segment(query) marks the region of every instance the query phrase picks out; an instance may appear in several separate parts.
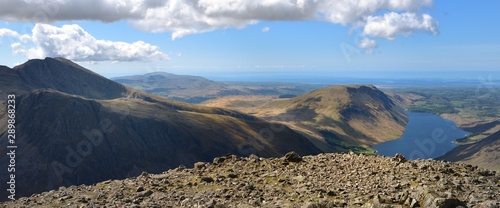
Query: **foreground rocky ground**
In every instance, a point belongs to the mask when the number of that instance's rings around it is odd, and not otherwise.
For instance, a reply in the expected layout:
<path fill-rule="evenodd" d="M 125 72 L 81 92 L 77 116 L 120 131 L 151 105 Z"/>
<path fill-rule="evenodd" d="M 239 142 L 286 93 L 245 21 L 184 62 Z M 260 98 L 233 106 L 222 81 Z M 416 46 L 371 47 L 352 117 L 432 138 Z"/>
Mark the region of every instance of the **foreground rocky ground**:
<path fill-rule="evenodd" d="M 302 157 L 290 152 L 284 158 L 267 159 L 251 156 L 247 158 L 241 158 L 231 155 L 214 159 L 212 163 L 196 163 L 192 169 L 181 167 L 159 174 L 144 173 L 135 178 L 105 181 L 94 185 L 75 186 L 38 194 L 0 205 L 0 207 L 51 207 L 55 206 L 68 207 L 312 207 L 499 207 L 500 174 L 495 172 L 478 168 L 474 166 L 429 160 L 406 161 L 403 156 L 388 157 L 347 154 L 324 154 Z"/>

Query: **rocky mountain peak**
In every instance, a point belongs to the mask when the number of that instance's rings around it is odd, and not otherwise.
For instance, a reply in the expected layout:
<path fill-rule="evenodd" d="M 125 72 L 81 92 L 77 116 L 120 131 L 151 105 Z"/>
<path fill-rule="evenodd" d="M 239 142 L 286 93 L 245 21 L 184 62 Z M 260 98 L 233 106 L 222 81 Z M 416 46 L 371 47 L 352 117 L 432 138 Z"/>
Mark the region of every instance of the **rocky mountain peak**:
<path fill-rule="evenodd" d="M 120 97 L 128 91 L 124 86 L 99 75 L 69 60 L 61 58 L 47 58 L 43 59 L 34 59 L 30 60 L 25 63 L 15 67 L 13 69 L 22 80 L 33 89 L 42 88 L 48 88 L 60 91 L 65 93 L 78 95 L 89 98 L 96 99 L 111 99 Z"/>
<path fill-rule="evenodd" d="M 430 160 L 420 160 L 408 161 L 400 154 L 393 158 L 352 154 L 324 154 L 302 157 L 295 153 L 289 153 L 281 158 L 263 158 L 252 155 L 248 157 L 239 157 L 231 155 L 216 158 L 211 162 L 196 162 L 194 168 L 178 167 L 159 174 L 151 174 L 144 172 L 137 177 L 120 180 L 110 180 L 92 185 L 73 186 L 35 195 L 4 204 L 4 206 L 76 206 L 91 207 L 95 206 L 142 207 L 325 207 L 424 207 L 428 208 L 469 207 L 498 207 L 500 203 L 498 200 L 500 191 L 500 175 L 494 171 L 479 169 L 475 166 Z"/>

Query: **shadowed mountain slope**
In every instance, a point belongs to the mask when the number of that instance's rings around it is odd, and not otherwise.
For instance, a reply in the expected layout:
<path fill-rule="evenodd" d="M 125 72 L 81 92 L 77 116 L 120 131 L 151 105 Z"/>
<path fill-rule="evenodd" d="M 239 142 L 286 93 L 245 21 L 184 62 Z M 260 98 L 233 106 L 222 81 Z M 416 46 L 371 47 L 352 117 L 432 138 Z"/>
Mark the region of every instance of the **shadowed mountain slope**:
<path fill-rule="evenodd" d="M 273 124 L 253 116 L 230 110 L 192 105 L 173 101 L 126 87 L 96 74 L 65 59 L 47 58 L 43 60 L 31 60 L 13 69 L 5 67 L 0 68 L 1 78 L 10 80 L 0 83 L 0 96 L 5 97 L 13 92 L 16 96 L 16 179 L 16 198 L 59 187 L 80 184 L 90 184 L 109 179 L 119 179 L 139 175 L 142 171 L 159 172 L 182 165 L 190 166 L 197 161 L 209 161 L 216 157 L 229 153 L 239 155 L 256 154 L 265 157 L 280 156 L 292 150 L 306 155 L 321 152 L 304 137 L 285 126 L 273 132 L 271 137 L 260 132 L 270 128 Z M 0 113 L 0 145 L 7 146 L 7 114 L 3 109 Z M 0 165 L 7 167 L 9 159 L 5 149 L 0 150 Z M 0 180 L 7 181 L 9 174 L 5 168 L 1 175 Z M 1 195 L 3 201 L 7 198 L 4 190 Z M 1 189 L 6 190 L 5 183 L 1 183 Z"/>
<path fill-rule="evenodd" d="M 500 149 L 500 131 L 499 131 L 475 143 L 463 145 L 458 146 L 449 152 L 444 155 L 435 159 L 441 160 L 445 160 L 454 162 L 458 162 L 476 165 L 480 167 L 493 170 L 500 171 L 500 154 L 498 150 Z"/>

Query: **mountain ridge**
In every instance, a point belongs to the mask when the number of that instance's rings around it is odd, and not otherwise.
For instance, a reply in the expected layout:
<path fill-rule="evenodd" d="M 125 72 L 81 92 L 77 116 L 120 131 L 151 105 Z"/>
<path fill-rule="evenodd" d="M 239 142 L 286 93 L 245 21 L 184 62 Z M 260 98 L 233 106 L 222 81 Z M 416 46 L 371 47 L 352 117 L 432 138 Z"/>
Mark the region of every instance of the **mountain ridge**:
<path fill-rule="evenodd" d="M 277 131 L 272 131 L 272 138 L 259 132 L 269 129 L 273 124 L 253 116 L 230 110 L 199 106 L 173 101 L 133 89 L 107 79 L 64 59 L 47 58 L 43 60 L 32 60 L 9 71 L 0 71 L 8 75 L 0 79 L 11 79 L 10 82 L 0 82 L 1 96 L 11 93 L 16 94 L 16 132 L 17 158 L 16 163 L 18 180 L 16 197 L 25 196 L 63 186 L 89 184 L 108 179 L 120 179 L 138 175 L 141 171 L 160 172 L 181 165 L 190 165 L 197 161 L 205 161 L 228 153 L 240 155 L 256 154 L 268 157 L 281 155 L 293 150 L 307 155 L 321 152 L 304 137 L 285 126 Z M 7 145 L 7 113 L 0 110 L 0 145 Z M 5 149 L 1 149 L 0 164 L 8 164 Z M 0 174 L 0 180 L 7 181 L 8 174 Z M 1 192 L 2 200 L 6 199 L 5 192 Z"/>
<path fill-rule="evenodd" d="M 17 73 L 19 77 L 33 89 L 46 88 L 54 89 L 66 93 L 79 95 L 90 98 L 101 99 L 111 99 L 123 96 L 128 91 L 125 87 L 98 74 L 82 67 L 68 60 L 61 58 L 46 58 L 43 60 L 35 59 L 27 61 L 26 63 L 16 66 L 12 70 Z M 92 85 L 86 84 L 92 81 Z"/>
<path fill-rule="evenodd" d="M 347 151 L 370 151 L 369 147 L 374 144 L 399 138 L 405 129 L 408 119 L 406 113 L 381 91 L 372 85 L 344 85 L 340 86 L 331 86 L 323 88 L 292 98 L 261 97 L 257 96 L 247 97 L 243 96 L 223 97 L 202 103 L 207 106 L 228 108 L 251 114 L 269 121 L 282 122 L 307 137 L 319 148 L 326 152 Z"/>

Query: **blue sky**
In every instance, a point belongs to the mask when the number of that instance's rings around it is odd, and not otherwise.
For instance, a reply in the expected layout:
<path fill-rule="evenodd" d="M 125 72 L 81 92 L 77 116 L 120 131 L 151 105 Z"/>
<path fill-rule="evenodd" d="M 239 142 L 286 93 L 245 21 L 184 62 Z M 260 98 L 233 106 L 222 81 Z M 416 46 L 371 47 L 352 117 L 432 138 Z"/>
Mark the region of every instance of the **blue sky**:
<path fill-rule="evenodd" d="M 204 0 L 197 1 L 200 8 L 193 7 L 181 0 L 166 1 L 171 5 L 150 5 L 141 1 L 119 1 L 125 4 L 112 3 L 100 6 L 100 10 L 95 11 L 95 1 L 70 7 L 71 0 L 64 0 L 67 4 L 43 6 L 31 0 L 31 4 L 8 0 L 0 3 L 0 8 L 11 6 L 19 7 L 21 11 L 0 10 L 0 64 L 12 67 L 31 58 L 41 58 L 45 56 L 60 56 L 71 59 L 88 68 L 108 77 L 161 71 L 208 76 L 234 76 L 250 74 L 268 74 L 272 76 L 302 74 L 358 76 L 363 77 L 391 75 L 425 76 L 438 73 L 442 76 L 474 76 L 478 74 L 497 74 L 500 70 L 500 26 L 497 22 L 500 18 L 500 2 L 495 0 L 476 1 L 466 0 L 455 2 L 440 0 L 405 0 L 403 4 L 393 0 L 339 0 L 337 4 L 326 1 L 313 5 L 312 1 L 264 0 L 260 3 L 249 3 L 243 0 L 225 0 L 220 4 Z M 238 5 L 238 7 L 227 6 L 228 1 Z"/>

